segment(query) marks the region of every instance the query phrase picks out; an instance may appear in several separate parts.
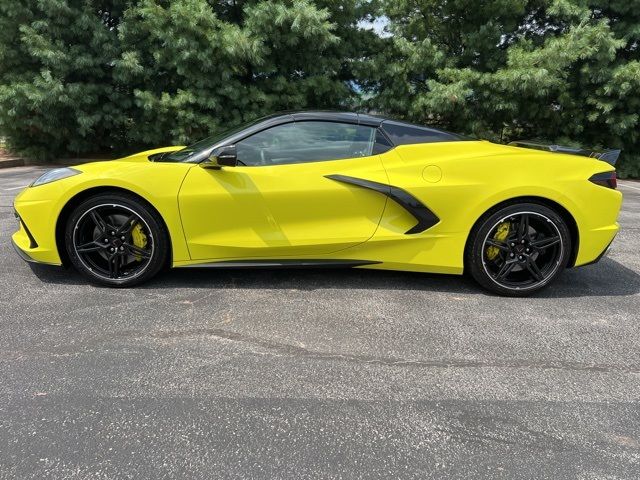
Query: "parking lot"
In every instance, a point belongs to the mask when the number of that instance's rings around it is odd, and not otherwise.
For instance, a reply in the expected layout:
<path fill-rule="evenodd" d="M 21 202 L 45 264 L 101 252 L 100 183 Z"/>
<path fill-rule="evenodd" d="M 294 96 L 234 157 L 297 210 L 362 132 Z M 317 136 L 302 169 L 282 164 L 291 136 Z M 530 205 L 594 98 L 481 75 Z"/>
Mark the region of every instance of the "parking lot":
<path fill-rule="evenodd" d="M 140 288 L 122 290 L 91 287 L 72 270 L 27 265 L 13 252 L 9 237 L 16 227 L 12 209 L 13 196 L 40 173 L 37 167 L 0 169 L 0 478 L 286 478 L 605 478 L 639 478 L 640 462 L 640 183 L 620 182 L 625 199 L 621 218 L 622 230 L 608 256 L 596 265 L 567 271 L 556 285 L 528 300 L 501 298 L 481 292 L 471 281 L 459 277 L 359 270 L 170 271 Z"/>

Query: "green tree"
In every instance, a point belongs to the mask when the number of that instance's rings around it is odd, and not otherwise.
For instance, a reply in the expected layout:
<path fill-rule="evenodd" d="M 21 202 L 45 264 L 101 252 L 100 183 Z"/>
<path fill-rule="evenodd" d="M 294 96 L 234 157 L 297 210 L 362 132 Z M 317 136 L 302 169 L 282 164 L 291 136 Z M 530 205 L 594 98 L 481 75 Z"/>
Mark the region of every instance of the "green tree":
<path fill-rule="evenodd" d="M 115 28 L 122 13 L 125 1 L 115 0 L 86 1 L 78 0 L 1 0 L 0 5 L 0 132 L 6 136 L 11 148 L 41 158 L 65 152 L 72 153 L 109 149 L 125 125 L 121 110 L 127 100 L 126 95 L 111 83 L 113 63 L 119 52 Z"/>
<path fill-rule="evenodd" d="M 640 10 L 629 1 L 547 0 L 497 0 L 482 2 L 467 0 L 389 0 L 382 6 L 389 16 L 392 35 L 382 53 L 372 58 L 366 84 L 373 97 L 370 103 L 373 107 L 415 120 L 428 122 L 495 140 L 537 137 L 544 140 L 598 147 L 616 147 L 624 149 L 622 164 L 623 172 L 640 175 L 639 103 L 640 99 L 639 50 Z"/>
<path fill-rule="evenodd" d="M 136 108 L 132 112 L 131 141 L 135 143 L 156 144 L 169 142 L 185 143 L 215 130 L 228 128 L 249 119 L 281 110 L 307 108 L 334 108 L 348 104 L 355 94 L 349 83 L 349 72 L 344 72 L 345 50 L 351 45 L 344 42 L 328 8 L 322 8 L 309 0 L 210 2 L 203 0 L 175 0 L 171 1 L 143 0 L 126 11 L 119 35 L 123 52 L 116 69 L 118 81 L 131 88 Z M 345 35 L 357 30 L 353 18 L 351 27 L 344 25 L 341 31 Z"/>
<path fill-rule="evenodd" d="M 42 157 L 68 153 L 103 152 L 110 149 L 127 150 L 158 145 L 190 142 L 217 130 L 228 128 L 248 119 L 280 110 L 304 108 L 344 108 L 356 102 L 354 67 L 357 48 L 376 36 L 357 28 L 358 19 L 367 13 L 358 0 L 323 1 L 303 0 L 252 1 L 176 0 L 29 0 L 22 2 L 0 0 L 0 130 L 15 150 Z"/>
<path fill-rule="evenodd" d="M 579 143 L 585 146 L 623 148 L 623 170 L 640 176 L 640 11 L 636 1 L 601 0 L 247 0 L 0 0 L 0 131 L 13 149 L 40 157 L 138 148 L 175 143 L 184 143 L 272 111 L 302 108 L 350 108 L 358 106 L 495 140 L 538 137 L 550 141 Z M 359 22 L 376 14 L 388 19 L 390 36 L 380 37 L 359 27 Z"/>

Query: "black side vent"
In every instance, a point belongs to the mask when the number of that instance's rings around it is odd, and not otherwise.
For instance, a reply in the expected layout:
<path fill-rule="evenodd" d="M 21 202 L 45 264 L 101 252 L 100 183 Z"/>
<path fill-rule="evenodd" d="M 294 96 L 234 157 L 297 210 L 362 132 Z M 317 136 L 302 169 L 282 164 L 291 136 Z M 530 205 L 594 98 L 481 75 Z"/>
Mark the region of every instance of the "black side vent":
<path fill-rule="evenodd" d="M 30 246 L 29 246 L 31 249 L 39 247 L 35 239 L 28 228 L 25 223 L 22 219 L 17 212 L 14 212 L 15 217 L 19 220 L 27 235 L 30 241 Z"/>

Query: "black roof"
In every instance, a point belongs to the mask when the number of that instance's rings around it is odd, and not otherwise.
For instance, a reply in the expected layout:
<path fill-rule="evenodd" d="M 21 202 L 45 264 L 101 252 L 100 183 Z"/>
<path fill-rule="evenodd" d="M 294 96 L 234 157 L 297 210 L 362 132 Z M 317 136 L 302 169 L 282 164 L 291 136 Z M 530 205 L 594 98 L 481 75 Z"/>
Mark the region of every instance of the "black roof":
<path fill-rule="evenodd" d="M 295 111 L 287 113 L 297 121 L 308 121 L 312 120 L 325 121 L 329 121 L 358 124 L 378 127 L 385 119 L 383 118 L 361 113 L 334 111 Z"/>
<path fill-rule="evenodd" d="M 438 129 L 409 123 L 380 116 L 352 112 L 330 111 L 292 111 L 277 113 L 258 119 L 245 129 L 236 133 L 224 140 L 224 144 L 232 144 L 263 130 L 282 124 L 300 121 L 322 121 L 346 123 L 368 126 L 381 129 L 394 146 L 399 145 L 454 141 L 470 140 L 466 137 Z"/>
<path fill-rule="evenodd" d="M 292 111 L 272 115 L 265 118 L 274 124 L 295 121 L 328 121 L 370 126 L 376 128 L 380 127 L 392 141 L 394 145 L 437 142 L 442 141 L 454 141 L 471 140 L 465 136 L 426 126 L 414 124 L 381 116 L 361 113 L 338 111 Z"/>

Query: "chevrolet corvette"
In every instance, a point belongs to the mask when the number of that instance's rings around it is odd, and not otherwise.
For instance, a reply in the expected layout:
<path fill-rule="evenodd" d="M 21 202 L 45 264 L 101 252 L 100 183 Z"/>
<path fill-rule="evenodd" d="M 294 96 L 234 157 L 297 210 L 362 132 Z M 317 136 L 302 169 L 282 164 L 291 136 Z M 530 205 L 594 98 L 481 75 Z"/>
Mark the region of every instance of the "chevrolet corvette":
<path fill-rule="evenodd" d="M 175 146 L 142 152 L 125 158 L 47 171 L 16 197 L 14 207 L 19 226 L 11 241 L 23 260 L 51 265 L 72 265 L 91 282 L 108 286 L 132 286 L 148 280 L 164 268 L 216 268 L 343 267 L 470 275 L 485 289 L 506 296 L 525 296 L 550 284 L 567 268 L 591 264 L 602 258 L 618 231 L 617 218 L 623 197 L 616 187 L 615 163 L 619 150 L 596 151 L 524 142 L 502 145 L 473 139 L 441 130 L 370 115 L 334 112 L 299 112 L 273 115 L 212 136 L 190 146 Z"/>

